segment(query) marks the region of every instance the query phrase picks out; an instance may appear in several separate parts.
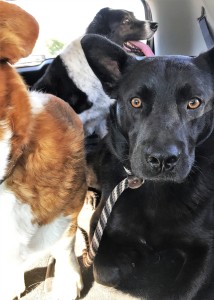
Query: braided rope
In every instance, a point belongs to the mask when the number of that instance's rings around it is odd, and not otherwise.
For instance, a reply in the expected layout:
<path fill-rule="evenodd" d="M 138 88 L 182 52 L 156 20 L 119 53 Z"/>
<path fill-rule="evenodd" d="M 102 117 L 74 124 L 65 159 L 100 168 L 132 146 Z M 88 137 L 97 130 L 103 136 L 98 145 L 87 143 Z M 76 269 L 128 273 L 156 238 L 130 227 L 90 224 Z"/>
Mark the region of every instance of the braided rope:
<path fill-rule="evenodd" d="M 91 242 L 89 247 L 88 248 L 83 250 L 83 262 L 86 267 L 88 267 L 92 265 L 95 256 L 96 256 L 102 236 L 109 216 L 110 216 L 112 209 L 115 203 L 124 190 L 128 188 L 128 178 L 125 178 L 114 188 L 112 192 L 108 198 L 104 207 L 102 211 L 96 228 Z"/>

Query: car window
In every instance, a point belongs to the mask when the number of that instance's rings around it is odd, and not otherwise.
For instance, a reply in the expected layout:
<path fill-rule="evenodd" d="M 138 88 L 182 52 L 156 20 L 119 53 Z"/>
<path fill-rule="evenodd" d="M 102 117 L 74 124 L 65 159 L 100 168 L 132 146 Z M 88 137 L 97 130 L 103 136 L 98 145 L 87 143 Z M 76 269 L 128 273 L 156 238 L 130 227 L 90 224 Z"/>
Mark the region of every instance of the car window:
<path fill-rule="evenodd" d="M 40 29 L 39 37 L 32 53 L 28 58 L 21 59 L 16 65 L 17 66 L 35 65 L 47 58 L 54 57 L 69 43 L 74 39 L 84 34 L 85 30 L 96 14 L 101 8 L 106 7 L 121 9 L 125 9 L 133 12 L 137 18 L 142 20 L 145 18 L 144 7 L 141 0 L 90 0 L 92 1 L 84 0 L 73 1 L 65 0 L 45 0 L 41 1 L 35 0 L 13 0 L 12 2 L 18 5 L 34 16 L 39 23 Z"/>

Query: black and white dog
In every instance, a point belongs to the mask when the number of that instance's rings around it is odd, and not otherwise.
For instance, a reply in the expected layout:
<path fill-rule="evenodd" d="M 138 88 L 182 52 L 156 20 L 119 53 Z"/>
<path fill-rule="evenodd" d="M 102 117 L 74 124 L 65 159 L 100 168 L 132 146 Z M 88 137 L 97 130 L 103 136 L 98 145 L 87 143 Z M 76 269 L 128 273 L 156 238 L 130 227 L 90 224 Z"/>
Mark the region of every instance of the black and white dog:
<path fill-rule="evenodd" d="M 102 199 L 92 218 L 92 233 L 101 211 L 109 194 L 120 181 L 127 176 L 124 167 L 128 170 L 130 179 L 146 180 L 144 184 L 136 189 L 129 188 L 122 193 L 114 207 L 107 224 L 94 265 L 94 277 L 99 283 L 127 291 L 143 299 L 154 300 L 214 300 L 214 146 L 214 48 L 196 58 L 180 56 L 152 57 L 137 61 L 118 46 L 97 35 L 87 35 L 82 40 L 82 46 L 90 66 L 101 82 L 106 93 L 116 100 L 110 110 L 108 121 L 108 133 L 101 143 L 100 150 L 95 157 L 95 164 L 102 189 Z"/>
<path fill-rule="evenodd" d="M 114 101 L 107 96 L 103 90 L 101 83 L 90 68 L 81 47 L 79 38 L 68 45 L 61 54 L 56 57 L 43 76 L 33 85 L 32 89 L 47 92 L 55 95 L 61 98 L 70 104 L 79 115 L 84 125 L 86 136 L 95 132 L 102 137 L 106 134 L 106 127 L 105 120 L 109 111 L 109 107 Z M 141 40 L 150 39 L 154 34 L 157 29 L 157 23 L 148 21 L 140 21 L 135 18 L 132 12 L 124 10 L 117 10 L 105 8 L 100 10 L 87 28 L 86 33 L 96 33 L 105 36 L 121 46 L 125 46 L 128 51 L 138 54 L 146 52 L 145 44 L 135 41 Z"/>

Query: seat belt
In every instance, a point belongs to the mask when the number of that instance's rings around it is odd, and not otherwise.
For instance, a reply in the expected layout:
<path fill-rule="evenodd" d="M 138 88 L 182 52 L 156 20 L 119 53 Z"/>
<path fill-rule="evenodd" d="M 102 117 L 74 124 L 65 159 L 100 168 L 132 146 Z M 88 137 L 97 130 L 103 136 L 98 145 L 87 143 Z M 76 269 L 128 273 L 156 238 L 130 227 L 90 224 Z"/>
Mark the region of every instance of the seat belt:
<path fill-rule="evenodd" d="M 141 0 L 142 3 L 144 7 L 145 15 L 145 19 L 150 21 L 154 21 L 153 20 L 151 9 L 147 1 L 145 0 Z M 151 48 L 153 52 L 155 51 L 154 42 L 154 37 L 152 38 L 151 39 L 147 41 L 147 45 Z"/>
<path fill-rule="evenodd" d="M 214 39 L 209 28 L 205 13 L 205 9 L 206 8 L 202 7 L 201 15 L 198 19 L 199 25 L 205 42 L 208 49 L 212 48 L 214 45 Z"/>

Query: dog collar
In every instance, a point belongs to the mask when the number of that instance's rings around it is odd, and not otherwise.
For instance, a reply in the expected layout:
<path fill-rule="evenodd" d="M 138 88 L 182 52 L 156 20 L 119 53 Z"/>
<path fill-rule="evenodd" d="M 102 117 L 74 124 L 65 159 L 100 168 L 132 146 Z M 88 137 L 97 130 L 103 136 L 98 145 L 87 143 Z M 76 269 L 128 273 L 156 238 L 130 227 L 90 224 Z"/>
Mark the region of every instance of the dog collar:
<path fill-rule="evenodd" d="M 143 184 L 144 184 L 144 181 L 146 180 L 142 179 L 141 179 L 137 177 L 132 174 L 131 170 L 127 169 L 129 168 L 124 167 L 124 169 L 127 175 L 128 183 L 129 188 L 133 189 L 137 189 L 138 188 Z"/>
<path fill-rule="evenodd" d="M 125 171 L 127 175 L 132 175 L 132 174 L 131 170 L 130 170 L 124 166 L 123 166 Z"/>

